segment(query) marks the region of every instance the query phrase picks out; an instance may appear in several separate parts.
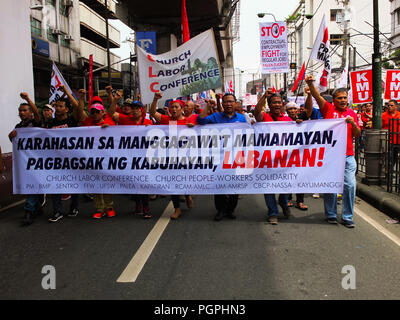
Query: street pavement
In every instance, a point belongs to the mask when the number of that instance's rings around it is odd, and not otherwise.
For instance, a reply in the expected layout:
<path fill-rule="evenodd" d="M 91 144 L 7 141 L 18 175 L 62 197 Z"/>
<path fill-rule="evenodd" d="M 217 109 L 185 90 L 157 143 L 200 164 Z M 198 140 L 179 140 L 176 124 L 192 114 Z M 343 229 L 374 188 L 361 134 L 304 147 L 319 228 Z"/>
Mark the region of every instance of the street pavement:
<path fill-rule="evenodd" d="M 375 228 L 357 213 L 355 217 L 356 228 L 350 230 L 342 225 L 330 225 L 324 221 L 322 199 L 313 199 L 310 195 L 306 195 L 307 212 L 292 208 L 293 217 L 286 221 L 280 212 L 278 226 L 269 225 L 266 220 L 266 206 L 262 195 L 243 195 L 236 210 L 237 220 L 225 219 L 218 222 L 213 220 L 215 210 L 212 196 L 194 196 L 195 207 L 190 210 L 182 203 L 183 215 L 176 221 L 168 219 L 172 208 L 168 196 L 151 202 L 153 219 L 145 220 L 133 214 L 134 203 L 128 195 L 115 195 L 116 218 L 92 219 L 93 203 L 82 198 L 79 216 L 72 218 L 65 217 L 56 223 L 48 223 L 51 211 L 51 203 L 46 204 L 44 213 L 29 227 L 19 226 L 24 209 L 21 205 L 0 213 L 0 299 L 84 299 L 181 300 L 247 300 L 296 299 L 300 300 L 395 299 L 400 299 L 400 243 L 395 243 L 400 237 L 400 224 L 388 225 L 384 215 L 358 198 L 356 209 L 375 223 Z M 135 282 L 116 282 L 139 250 L 145 259 Z M 55 268 L 55 289 L 43 289 L 42 281 L 46 275 L 42 268 L 49 265 Z M 341 282 L 348 273 L 341 273 L 344 266 L 351 266 L 355 272 L 355 289 L 344 289 Z M 164 228 L 153 230 L 160 222 L 164 222 Z M 389 239 L 383 232 L 390 232 L 393 237 Z M 64 201 L 64 207 L 68 208 L 69 201 Z"/>

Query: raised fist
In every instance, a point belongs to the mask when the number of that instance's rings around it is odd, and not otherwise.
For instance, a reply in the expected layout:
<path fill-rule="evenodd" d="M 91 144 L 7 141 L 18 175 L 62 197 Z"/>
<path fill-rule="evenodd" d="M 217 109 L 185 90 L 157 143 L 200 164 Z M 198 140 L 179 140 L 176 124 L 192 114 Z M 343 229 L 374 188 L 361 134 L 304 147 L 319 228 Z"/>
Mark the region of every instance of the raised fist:
<path fill-rule="evenodd" d="M 21 92 L 20 94 L 21 98 L 25 100 L 29 99 L 29 97 L 28 93 L 24 92 Z"/>
<path fill-rule="evenodd" d="M 155 92 L 154 97 L 155 100 L 158 100 L 162 98 L 162 93 L 159 92 Z"/>

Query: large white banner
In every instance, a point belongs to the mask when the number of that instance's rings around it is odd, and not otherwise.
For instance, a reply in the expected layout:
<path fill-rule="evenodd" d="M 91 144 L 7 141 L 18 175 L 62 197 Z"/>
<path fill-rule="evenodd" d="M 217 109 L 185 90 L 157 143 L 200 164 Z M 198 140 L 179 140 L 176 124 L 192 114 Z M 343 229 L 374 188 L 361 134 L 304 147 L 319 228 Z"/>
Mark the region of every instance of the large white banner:
<path fill-rule="evenodd" d="M 145 104 L 152 103 L 155 92 L 161 92 L 164 99 L 175 99 L 179 97 L 212 89 L 221 88 L 222 84 L 218 55 L 212 29 L 210 29 L 198 35 L 175 49 L 163 54 L 157 55 L 153 55 L 146 52 L 137 46 L 139 77 L 142 102 Z"/>
<path fill-rule="evenodd" d="M 116 126 L 104 128 L 94 127 L 65 128 L 57 129 L 25 128 L 17 129 L 18 135 L 13 141 L 13 163 L 14 193 L 20 194 L 41 193 L 65 193 L 192 194 L 254 194 L 277 193 L 342 193 L 344 174 L 347 127 L 344 119 L 327 119 L 296 124 L 292 122 L 279 122 L 257 123 L 252 126 L 246 123 L 197 126 L 190 128 L 183 126 Z"/>
<path fill-rule="evenodd" d="M 289 73 L 289 59 L 287 37 L 287 28 L 285 22 L 276 22 L 272 23 L 259 23 L 260 41 L 260 49 L 262 72 L 263 74 L 278 73 Z"/>

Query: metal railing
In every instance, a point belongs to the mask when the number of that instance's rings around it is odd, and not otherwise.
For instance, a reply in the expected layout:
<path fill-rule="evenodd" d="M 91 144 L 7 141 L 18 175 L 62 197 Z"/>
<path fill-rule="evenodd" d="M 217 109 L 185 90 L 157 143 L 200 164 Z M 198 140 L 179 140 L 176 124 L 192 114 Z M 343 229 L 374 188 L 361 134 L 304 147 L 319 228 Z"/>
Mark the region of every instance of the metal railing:
<path fill-rule="evenodd" d="M 388 143 L 387 162 L 386 160 L 388 170 L 387 171 L 387 191 L 396 193 L 400 195 L 400 187 L 399 174 L 400 172 L 399 157 L 398 157 L 400 149 L 400 119 L 390 119 L 389 122 L 388 136 L 387 143 Z"/>

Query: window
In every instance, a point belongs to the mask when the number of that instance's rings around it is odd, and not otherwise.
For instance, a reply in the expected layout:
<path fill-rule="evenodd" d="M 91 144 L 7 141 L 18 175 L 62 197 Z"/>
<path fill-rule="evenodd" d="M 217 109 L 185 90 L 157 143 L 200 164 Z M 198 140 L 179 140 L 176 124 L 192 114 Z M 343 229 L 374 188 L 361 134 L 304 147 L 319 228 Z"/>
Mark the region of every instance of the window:
<path fill-rule="evenodd" d="M 34 35 L 41 37 L 42 35 L 41 25 L 41 21 L 40 21 L 36 19 L 32 18 L 31 23 L 31 34 Z"/>
<path fill-rule="evenodd" d="M 46 4 L 51 5 L 55 7 L 56 6 L 55 2 L 57 1 L 55 0 L 46 0 Z"/>
<path fill-rule="evenodd" d="M 51 28 L 49 26 L 47 29 L 47 39 L 52 42 L 57 43 L 58 43 L 57 39 L 57 35 L 55 35 L 51 32 Z"/>
<path fill-rule="evenodd" d="M 60 42 L 61 46 L 66 47 L 68 48 L 69 46 L 69 41 L 67 40 L 65 40 L 65 35 L 61 35 L 60 38 Z"/>
<path fill-rule="evenodd" d="M 330 37 L 330 44 L 333 45 L 340 45 L 343 39 L 343 35 L 341 34 L 331 34 Z"/>
<path fill-rule="evenodd" d="M 59 13 L 62 15 L 67 16 L 66 10 L 67 12 L 67 7 L 64 2 L 65 1 L 61 1 L 59 4 Z"/>
<path fill-rule="evenodd" d="M 395 11 L 396 17 L 396 21 L 397 23 L 395 24 L 400 25 L 400 9 L 399 9 Z"/>
<path fill-rule="evenodd" d="M 331 9 L 330 12 L 330 21 L 332 21 L 336 22 L 338 18 L 341 19 L 343 14 L 343 10 L 341 9 Z"/>

